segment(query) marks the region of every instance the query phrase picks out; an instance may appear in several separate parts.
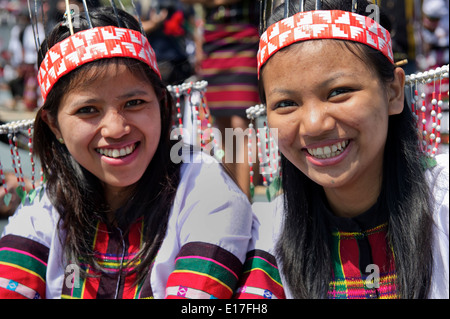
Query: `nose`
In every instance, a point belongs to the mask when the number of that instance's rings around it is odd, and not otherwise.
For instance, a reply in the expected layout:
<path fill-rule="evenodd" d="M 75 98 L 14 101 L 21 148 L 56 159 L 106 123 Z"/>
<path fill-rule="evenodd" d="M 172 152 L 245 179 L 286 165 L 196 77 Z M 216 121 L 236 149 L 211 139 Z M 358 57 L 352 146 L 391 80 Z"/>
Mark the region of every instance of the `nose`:
<path fill-rule="evenodd" d="M 107 111 L 104 116 L 102 120 L 101 127 L 101 132 L 103 137 L 107 138 L 111 138 L 118 139 L 130 133 L 131 129 L 129 124 L 125 116 L 117 110 L 113 109 Z"/>
<path fill-rule="evenodd" d="M 330 131 L 334 128 L 336 123 L 335 119 L 329 111 L 327 105 L 321 102 L 317 102 L 315 103 L 310 103 L 302 105 L 302 111 L 300 115 L 300 133 L 305 136 L 311 136 L 313 137 L 322 135 Z"/>

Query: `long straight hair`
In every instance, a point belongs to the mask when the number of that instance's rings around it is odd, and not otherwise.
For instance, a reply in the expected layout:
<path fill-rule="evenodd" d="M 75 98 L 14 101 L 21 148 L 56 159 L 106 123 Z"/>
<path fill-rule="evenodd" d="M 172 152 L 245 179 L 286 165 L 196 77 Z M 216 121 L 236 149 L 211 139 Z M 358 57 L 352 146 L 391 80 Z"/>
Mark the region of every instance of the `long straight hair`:
<path fill-rule="evenodd" d="M 432 217 L 428 186 L 422 166 L 423 155 L 419 149 L 418 137 L 415 128 L 415 121 L 405 100 L 404 108 L 400 115 L 390 115 L 383 161 L 382 186 L 379 198 L 382 208 L 388 212 L 387 249 L 392 247 L 397 277 L 397 292 L 401 298 L 425 298 L 429 290 L 432 269 L 431 238 Z M 317 203 L 322 200 L 323 188 L 310 179 L 282 155 L 282 182 L 285 210 L 283 227 L 277 246 L 277 254 L 280 259 L 282 273 L 294 298 L 325 298 L 332 278 L 331 257 L 331 232 L 325 216 Z M 362 44 L 338 41 L 376 71 L 383 83 L 389 83 L 393 78 L 394 67 L 383 54 Z M 322 10 L 350 10 L 352 1 L 346 0 L 333 1 L 323 0 Z M 359 0 L 357 13 L 367 16 L 366 7 L 370 2 Z M 260 93 L 262 102 L 266 101 L 262 76 L 260 82 Z M 391 29 L 387 18 L 381 13 L 381 23 L 385 28 Z M 315 1 L 306 1 L 305 10 L 314 10 Z M 275 15 L 270 24 L 283 18 Z"/>
<path fill-rule="evenodd" d="M 142 218 L 144 224 L 143 243 L 137 256 L 131 261 L 137 274 L 137 282 L 141 281 L 147 274 L 152 261 L 165 236 L 169 214 L 179 182 L 179 164 L 174 164 L 170 159 L 170 150 L 174 141 L 170 141 L 170 133 L 172 117 L 172 99 L 159 77 L 145 64 L 137 60 L 124 58 L 114 58 L 110 59 L 102 59 L 83 65 L 60 79 L 51 90 L 43 106 L 38 112 L 35 122 L 34 137 L 35 150 L 41 161 L 47 181 L 46 191 L 52 203 L 60 215 L 61 238 L 67 260 L 72 263 L 87 264 L 100 272 L 104 269 L 99 265 L 92 247 L 93 239 L 98 222 L 109 223 L 105 215 L 111 211 L 107 206 L 102 184 L 100 180 L 76 162 L 65 146 L 58 142 L 49 127 L 42 119 L 42 110 L 47 110 L 50 119 L 56 119 L 61 99 L 71 90 L 101 76 L 103 70 L 113 65 L 125 64 L 131 72 L 152 84 L 159 99 L 161 119 L 161 135 L 157 149 L 152 160 L 139 181 L 132 189 L 130 198 L 125 205 L 115 212 L 115 227 L 119 227 L 126 236 L 132 224 Z M 128 14 L 118 9 L 118 20 L 112 9 L 103 7 L 97 10 L 90 10 L 90 18 L 94 26 L 116 26 L 119 18 L 123 27 L 139 31 L 140 27 L 136 20 Z M 59 24 L 50 34 L 41 48 L 51 47 L 70 35 L 68 28 Z M 75 32 L 89 28 L 88 23 L 82 14 L 79 25 Z M 95 65 L 96 73 L 90 71 Z"/>

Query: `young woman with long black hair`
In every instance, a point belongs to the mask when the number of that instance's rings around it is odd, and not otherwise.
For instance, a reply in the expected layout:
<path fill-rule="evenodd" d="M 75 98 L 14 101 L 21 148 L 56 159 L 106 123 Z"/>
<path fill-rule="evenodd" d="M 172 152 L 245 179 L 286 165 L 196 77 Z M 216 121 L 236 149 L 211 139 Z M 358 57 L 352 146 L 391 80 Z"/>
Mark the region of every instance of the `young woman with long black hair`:
<path fill-rule="evenodd" d="M 259 219 L 242 283 L 237 293 L 239 298 L 448 298 L 448 252 L 448 155 L 439 155 L 430 161 L 421 151 L 413 117 L 404 96 L 405 73 L 394 64 L 389 32 L 389 24 L 382 12 L 377 22 L 373 3 L 364 0 L 354 1 L 347 0 L 333 1 L 303 1 L 303 12 L 299 12 L 298 1 L 291 1 L 296 7 L 283 17 L 283 6 L 272 16 L 266 31 L 261 37 L 259 56 L 260 95 L 266 106 L 269 127 L 278 129 L 278 143 L 282 156 L 281 165 L 283 194 L 269 205 L 253 205 Z"/>
<path fill-rule="evenodd" d="M 169 138 L 172 121 L 172 99 L 162 82 L 153 51 L 144 35 L 140 33 L 140 25 L 131 15 L 114 8 L 100 8 L 64 21 L 55 27 L 41 47 L 46 58 L 40 62 L 39 80 L 45 102 L 37 114 L 34 127 L 34 149 L 41 161 L 46 179 L 42 199 L 35 198 L 33 203 L 21 206 L 11 218 L 0 241 L 0 298 L 229 298 L 236 287 L 251 235 L 252 214 L 249 202 L 219 163 L 198 152 L 187 152 L 179 164 L 171 160 L 171 148 L 176 143 Z"/>

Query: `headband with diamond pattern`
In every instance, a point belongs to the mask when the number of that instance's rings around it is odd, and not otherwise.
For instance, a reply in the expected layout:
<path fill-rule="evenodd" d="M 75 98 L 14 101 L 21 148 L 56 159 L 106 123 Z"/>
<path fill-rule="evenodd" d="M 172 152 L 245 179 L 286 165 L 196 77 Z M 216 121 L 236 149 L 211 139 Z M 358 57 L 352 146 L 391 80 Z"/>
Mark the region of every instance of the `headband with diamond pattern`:
<path fill-rule="evenodd" d="M 371 18 L 350 12 L 337 10 L 318 10 L 312 11 L 301 12 L 277 22 L 270 26 L 261 36 L 257 58 L 258 58 L 258 77 L 261 67 L 265 64 L 269 58 L 279 50 L 292 44 L 298 42 L 316 39 L 338 39 L 359 42 L 367 45 L 381 52 L 393 63 L 394 63 L 391 39 L 389 32 Z"/>
<path fill-rule="evenodd" d="M 155 54 L 146 37 L 138 31 L 110 26 L 98 27 L 81 31 L 74 34 L 53 46 L 47 53 L 40 67 L 38 74 L 38 80 L 44 101 L 55 83 L 63 76 L 81 65 L 100 59 L 118 57 L 124 57 L 137 59 L 145 63 L 161 78 L 157 64 Z"/>

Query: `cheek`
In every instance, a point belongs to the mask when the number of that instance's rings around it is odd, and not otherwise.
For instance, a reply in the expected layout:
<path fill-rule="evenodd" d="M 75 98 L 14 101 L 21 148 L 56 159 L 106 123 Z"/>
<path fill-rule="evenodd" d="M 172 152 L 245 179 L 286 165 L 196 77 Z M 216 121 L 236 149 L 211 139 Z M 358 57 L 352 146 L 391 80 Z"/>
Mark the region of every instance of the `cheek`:
<path fill-rule="evenodd" d="M 287 148 L 292 146 L 298 138 L 298 123 L 291 117 L 287 116 L 283 116 L 275 114 L 270 114 L 269 112 L 268 117 L 268 122 L 269 126 L 272 130 L 276 130 L 276 133 L 278 145 L 282 151 L 287 149 Z"/>
<path fill-rule="evenodd" d="M 86 153 L 89 148 L 89 144 L 92 140 L 92 136 L 83 133 L 87 131 L 73 130 L 69 134 L 63 135 L 69 137 L 64 139 L 64 143 L 68 150 L 72 155 L 79 163 L 83 161 L 83 159 L 87 158 Z"/>
<path fill-rule="evenodd" d="M 149 162 L 152 160 L 155 153 L 158 147 L 161 137 L 161 125 L 160 121 L 155 118 L 149 118 L 144 116 L 143 119 L 147 119 L 146 121 L 142 121 L 135 127 L 139 132 L 142 137 L 143 147 L 143 153 L 145 160 Z"/>
<path fill-rule="evenodd" d="M 147 138 L 147 140 L 153 144 L 158 143 L 161 135 L 161 130 L 162 128 L 159 115 L 153 115 L 146 117 L 140 117 L 138 126 L 142 132 Z"/>
<path fill-rule="evenodd" d="M 154 152 L 158 146 L 161 136 L 161 129 L 159 125 L 155 125 L 152 130 L 151 130 L 146 133 L 147 137 L 147 142 L 152 152 Z"/>
<path fill-rule="evenodd" d="M 72 155 L 79 163 L 83 162 L 83 159 L 87 158 L 87 152 L 89 148 L 89 144 L 93 141 L 95 134 L 95 128 L 87 123 L 80 121 L 65 121 L 62 118 L 59 122 L 60 131 L 64 139 L 64 144 L 68 150 Z"/>
<path fill-rule="evenodd" d="M 301 170 L 303 165 L 303 153 L 300 146 L 298 146 L 300 140 L 299 133 L 299 125 L 298 121 L 296 117 L 285 115 L 276 115 L 272 116 L 268 115 L 268 122 L 270 127 L 277 130 L 277 144 L 281 153 L 292 163 Z"/>
<path fill-rule="evenodd" d="M 356 128 L 358 131 L 363 132 L 367 135 L 373 138 L 380 135 L 385 135 L 387 132 L 389 117 L 387 109 L 377 107 L 372 105 L 372 106 L 361 108 L 357 111 L 354 112 L 352 117 L 348 117 L 353 120 L 348 124 L 352 127 Z"/>

